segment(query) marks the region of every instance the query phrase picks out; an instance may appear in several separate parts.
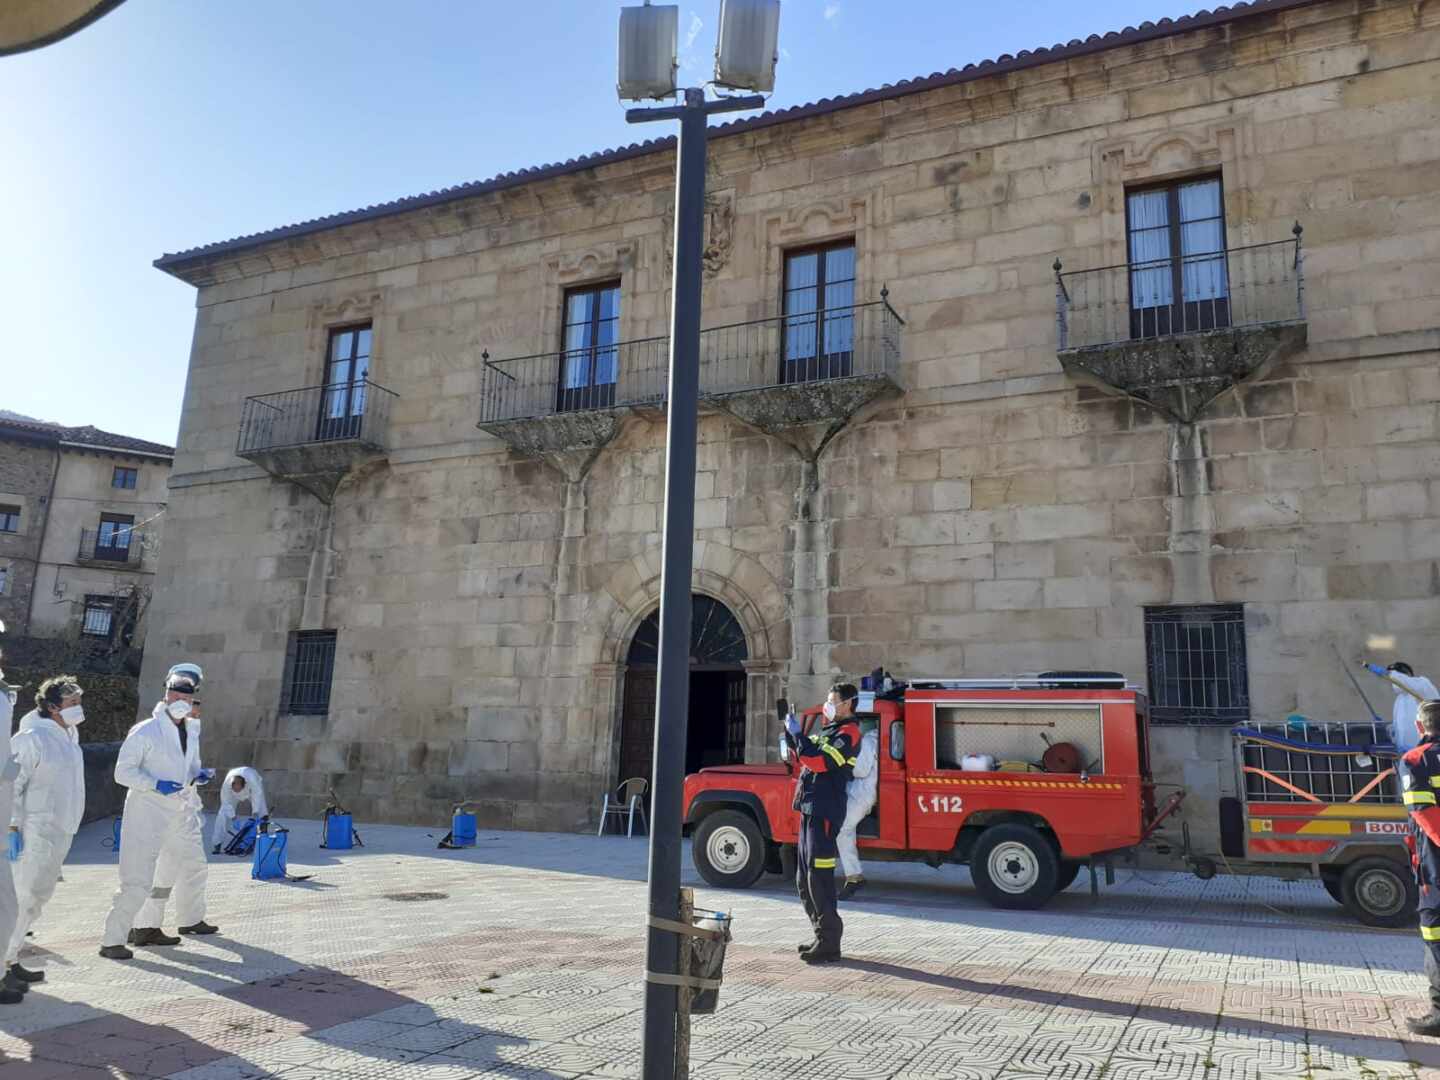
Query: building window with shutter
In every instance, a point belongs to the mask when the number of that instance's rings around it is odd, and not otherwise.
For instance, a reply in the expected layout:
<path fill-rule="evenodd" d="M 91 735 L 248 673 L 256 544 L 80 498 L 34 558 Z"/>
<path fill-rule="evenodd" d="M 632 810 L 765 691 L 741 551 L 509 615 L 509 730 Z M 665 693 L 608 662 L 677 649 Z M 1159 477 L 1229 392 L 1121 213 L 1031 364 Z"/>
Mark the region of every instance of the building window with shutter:
<path fill-rule="evenodd" d="M 618 373 L 618 339 L 621 297 L 619 281 L 567 290 L 564 296 L 563 322 L 557 410 L 562 412 L 606 408 L 613 404 Z"/>
<path fill-rule="evenodd" d="M 1152 721 L 1164 723 L 1205 724 L 1235 724 L 1249 721 L 1248 669 L 1242 604 L 1151 607 L 1145 609 L 1145 635 Z"/>
<path fill-rule="evenodd" d="M 112 478 L 112 487 L 120 489 L 133 489 L 137 488 L 138 470 L 132 467 L 115 466 L 113 471 Z"/>
<path fill-rule="evenodd" d="M 780 381 L 790 383 L 847 377 L 853 372 L 856 254 L 853 239 L 816 247 L 788 251 L 785 256 L 783 293 L 784 349 Z"/>
<path fill-rule="evenodd" d="M 1220 177 L 1209 177 L 1126 191 L 1131 338 L 1149 338 L 1228 327 L 1231 321 L 1223 198 Z"/>
<path fill-rule="evenodd" d="M 292 633 L 287 651 L 286 665 L 282 695 L 282 710 L 293 715 L 327 715 L 329 710 L 337 636 L 337 631 L 301 631 Z"/>

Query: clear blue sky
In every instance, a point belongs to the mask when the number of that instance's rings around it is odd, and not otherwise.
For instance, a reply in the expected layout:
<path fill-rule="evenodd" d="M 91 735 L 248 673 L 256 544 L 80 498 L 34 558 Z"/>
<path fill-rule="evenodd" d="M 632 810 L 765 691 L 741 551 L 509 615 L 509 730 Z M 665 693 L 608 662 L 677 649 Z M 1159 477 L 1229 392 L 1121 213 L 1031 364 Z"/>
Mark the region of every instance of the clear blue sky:
<path fill-rule="evenodd" d="M 4 254 L 0 264 L 0 408 L 72 425 L 86 424 L 167 443 L 175 437 L 192 330 L 194 290 L 150 267 L 160 254 L 667 133 L 668 125 L 627 126 L 613 90 L 618 0 L 427 0 L 245 0 L 133 0 L 62 44 L 0 61 L 0 162 Z M 1104 0 L 1082 5 L 1054 0 L 996 4 L 967 0 L 784 0 L 775 106 L 782 107 L 1199 9 L 1173 0 Z M 681 4 L 682 76 L 701 82 L 710 74 L 718 0 Z"/>

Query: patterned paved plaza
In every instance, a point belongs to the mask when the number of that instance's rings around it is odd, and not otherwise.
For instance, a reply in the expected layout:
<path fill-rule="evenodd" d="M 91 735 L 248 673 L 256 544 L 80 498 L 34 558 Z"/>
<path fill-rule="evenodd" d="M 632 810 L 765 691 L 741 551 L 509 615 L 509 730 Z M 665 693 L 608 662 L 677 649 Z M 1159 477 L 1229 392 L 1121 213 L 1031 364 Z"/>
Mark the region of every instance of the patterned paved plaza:
<path fill-rule="evenodd" d="M 49 979 L 20 1006 L 0 1008 L 0 1080 L 167 1078 L 190 1080 L 529 1077 L 629 1077 L 638 1075 L 645 851 L 643 840 L 484 832 L 475 851 L 438 852 L 439 830 L 361 826 L 367 848 L 333 855 L 318 849 L 318 824 L 292 823 L 291 873 L 315 875 L 302 883 L 253 883 L 243 860 L 212 859 L 210 914 L 224 936 L 140 952 L 130 964 L 103 960 L 95 954 L 116 871 L 104 822 L 84 829 L 25 963 L 45 968 Z M 1423 1011 L 1418 935 L 1360 929 L 1314 884 L 1119 871 L 1117 884 L 1092 903 L 1082 879 L 1042 913 L 997 913 L 977 899 L 963 870 L 875 866 L 864 901 L 845 905 L 847 963 L 813 972 L 793 955 L 806 927 L 797 902 L 777 877 L 741 894 L 699 888 L 698 902 L 731 910 L 736 924 L 718 1014 L 696 1018 L 691 1075 L 700 1078 L 807 1078 L 1205 1080 L 1440 1077 L 1440 1041 L 1405 1041 L 1401 1017 Z"/>

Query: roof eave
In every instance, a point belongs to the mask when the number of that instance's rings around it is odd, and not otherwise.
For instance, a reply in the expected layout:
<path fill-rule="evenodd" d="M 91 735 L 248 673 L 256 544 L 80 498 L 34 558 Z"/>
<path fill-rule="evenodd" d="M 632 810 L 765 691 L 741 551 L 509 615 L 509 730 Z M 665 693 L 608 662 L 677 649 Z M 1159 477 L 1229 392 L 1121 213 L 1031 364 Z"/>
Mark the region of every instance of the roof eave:
<path fill-rule="evenodd" d="M 1030 50 L 954 70 L 728 122 L 712 129 L 712 137 L 737 135 L 1054 63 L 1061 63 L 1102 52 L 1319 3 L 1327 0 L 1255 0 L 1248 4 L 1221 7 L 1190 16 L 1097 35 L 1062 46 Z M 676 140 L 671 136 L 557 163 L 504 174 L 497 177 L 265 231 L 158 257 L 152 266 L 197 288 L 209 283 L 197 271 L 216 262 L 278 242 L 324 232 L 350 225 L 394 216 L 672 150 Z"/>

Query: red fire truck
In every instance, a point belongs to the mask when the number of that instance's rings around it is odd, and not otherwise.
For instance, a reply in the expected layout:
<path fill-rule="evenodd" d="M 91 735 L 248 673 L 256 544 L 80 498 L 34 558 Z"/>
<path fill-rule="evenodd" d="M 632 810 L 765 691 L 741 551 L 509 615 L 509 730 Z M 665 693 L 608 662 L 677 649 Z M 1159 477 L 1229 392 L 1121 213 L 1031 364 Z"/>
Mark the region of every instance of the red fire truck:
<path fill-rule="evenodd" d="M 887 692 L 862 694 L 856 718 L 879 738 L 877 809 L 857 829 L 865 860 L 969 865 L 976 888 L 989 903 L 1002 908 L 1035 909 L 1072 883 L 1084 866 L 1109 872 L 1110 857 L 1141 845 L 1180 804 L 1185 794 L 1177 790 L 1158 807 L 1149 761 L 1148 703 L 1145 694 L 1116 673 L 1052 672 L 999 678 L 918 678 Z M 1392 926 L 1414 911 L 1396 805 L 1381 805 L 1389 788 L 1373 783 L 1357 804 L 1336 805 L 1363 783 L 1332 785 L 1321 795 L 1281 790 L 1283 806 L 1272 803 L 1280 773 L 1247 763 L 1269 753 L 1302 753 L 1290 747 L 1256 749 L 1252 739 L 1237 734 L 1237 766 L 1243 800 L 1221 800 L 1221 853 L 1192 853 L 1188 841 L 1167 844 L 1199 877 L 1213 876 L 1220 861 L 1227 872 L 1320 877 L 1334 896 L 1366 922 Z M 790 874 L 800 817 L 792 808 L 795 764 L 786 762 L 710 767 L 686 778 L 684 802 L 694 864 L 706 882 L 719 887 L 749 888 L 767 871 Z M 804 714 L 807 731 L 819 722 L 817 708 Z"/>

